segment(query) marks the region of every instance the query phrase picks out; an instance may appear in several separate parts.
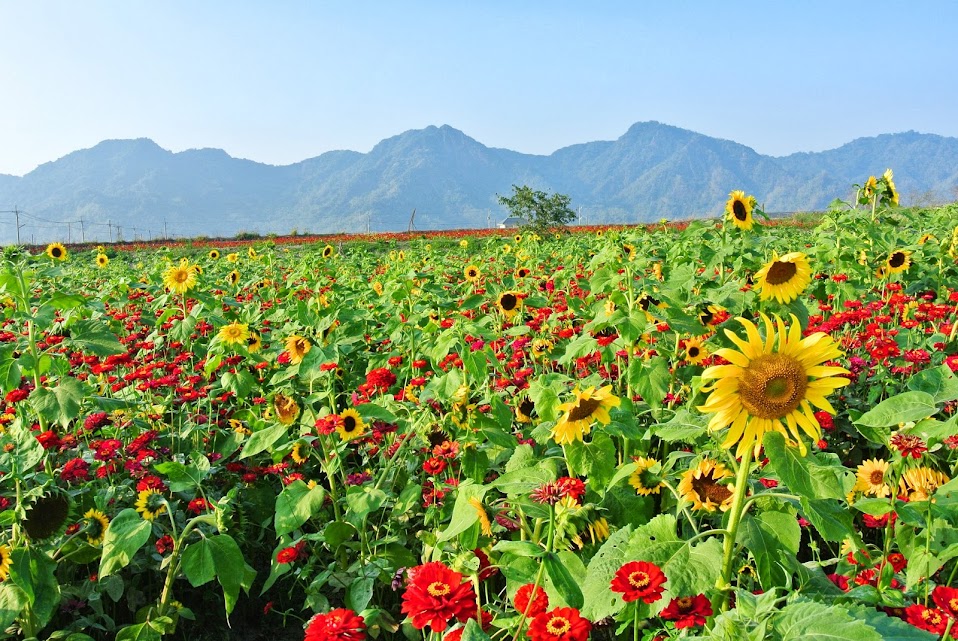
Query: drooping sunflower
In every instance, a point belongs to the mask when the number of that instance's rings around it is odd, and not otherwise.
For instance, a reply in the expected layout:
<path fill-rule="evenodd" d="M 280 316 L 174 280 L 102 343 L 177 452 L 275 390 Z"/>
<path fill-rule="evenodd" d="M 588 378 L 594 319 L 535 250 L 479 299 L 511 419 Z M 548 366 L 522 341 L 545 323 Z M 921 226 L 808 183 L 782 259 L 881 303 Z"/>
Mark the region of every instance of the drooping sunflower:
<path fill-rule="evenodd" d="M 803 455 L 806 451 L 802 432 L 815 440 L 821 439 L 821 429 L 812 406 L 832 414 L 836 413 L 826 398 L 831 391 L 849 384 L 848 369 L 823 364 L 841 356 L 842 352 L 834 340 L 825 333 L 818 332 L 803 338 L 800 324 L 793 314 L 789 329 L 777 315 L 774 322 L 762 313 L 765 332 L 764 342 L 755 324 L 745 318 L 737 318 L 746 331 L 747 341 L 728 329 L 725 334 L 740 350 L 718 349 L 715 354 L 725 359 L 731 364 L 709 367 L 702 374 L 702 379 L 716 381 L 705 390 L 710 394 L 700 411 L 713 414 L 708 427 L 712 431 L 730 427 L 722 447 L 729 448 L 737 444 L 736 455 L 742 456 L 751 448 L 758 449 L 766 432 L 777 431 L 796 441 Z"/>
<path fill-rule="evenodd" d="M 773 298 L 784 304 L 796 299 L 801 294 L 811 281 L 812 275 L 810 265 L 804 253 L 797 252 L 791 252 L 780 256 L 773 254 L 772 260 L 761 268 L 753 277 L 760 294 L 760 300 L 768 300 Z"/>
<path fill-rule="evenodd" d="M 149 521 L 153 521 L 157 516 L 166 512 L 166 503 L 161 493 L 157 489 L 149 488 L 139 491 L 135 505 L 136 511 L 140 513 L 143 519 Z"/>
<path fill-rule="evenodd" d="M 904 473 L 899 485 L 899 493 L 908 495 L 909 501 L 924 501 L 929 499 L 939 487 L 949 482 L 949 477 L 941 472 L 926 466 L 922 466 L 910 469 Z"/>
<path fill-rule="evenodd" d="M 479 280 L 481 273 L 478 267 L 474 265 L 468 265 L 463 272 L 465 279 L 469 282 L 475 282 Z"/>
<path fill-rule="evenodd" d="M 521 306 L 521 300 L 519 297 L 517 292 L 507 291 L 500 294 L 497 300 L 496 304 L 500 311 L 508 318 L 513 317 L 519 310 Z"/>
<path fill-rule="evenodd" d="M 899 194 L 893 180 L 893 171 L 889 168 L 883 173 L 882 180 L 885 184 L 886 190 L 882 197 L 882 201 L 891 203 L 895 205 L 899 205 Z"/>
<path fill-rule="evenodd" d="M 197 282 L 197 271 L 195 266 L 189 264 L 188 260 L 184 258 L 179 265 L 172 265 L 164 272 L 163 279 L 163 283 L 166 288 L 178 294 L 184 294 L 195 286 Z"/>
<path fill-rule="evenodd" d="M 242 324 L 237 322 L 233 322 L 221 328 L 218 333 L 218 337 L 221 342 L 229 345 L 241 343 L 245 343 L 249 336 L 249 329 L 247 324 Z"/>
<path fill-rule="evenodd" d="M 108 256 L 104 254 L 98 253 L 95 259 L 96 265 L 100 268 L 105 268 L 109 264 L 110 260 Z"/>
<path fill-rule="evenodd" d="M 703 362 L 708 357 L 709 353 L 703 346 L 703 339 L 700 337 L 693 337 L 685 340 L 685 360 L 692 365 L 697 365 Z"/>
<path fill-rule="evenodd" d="M 660 476 L 661 468 L 661 464 L 657 459 L 642 457 L 638 457 L 634 460 L 638 467 L 630 476 L 629 483 L 636 491 L 639 495 L 646 496 L 653 494 L 659 494 L 661 489 L 664 485 L 664 479 Z"/>
<path fill-rule="evenodd" d="M 38 541 L 49 538 L 59 533 L 68 520 L 71 511 L 72 503 L 69 496 L 65 494 L 55 493 L 37 498 L 26 513 L 26 517 L 22 522 L 23 528 L 32 540 Z"/>
<path fill-rule="evenodd" d="M 300 408 L 294 399 L 278 392 L 273 399 L 273 405 L 276 415 L 277 420 L 284 425 L 291 425 L 296 419 L 300 412 Z"/>
<path fill-rule="evenodd" d="M 9 576 L 10 569 L 12 565 L 12 552 L 10 547 L 6 545 L 0 544 L 0 582 L 5 581 Z"/>
<path fill-rule="evenodd" d="M 322 251 L 322 258 L 327 259 L 333 256 L 335 250 L 332 246 L 327 244 Z"/>
<path fill-rule="evenodd" d="M 253 246 L 249 246 L 247 252 L 248 257 L 252 259 L 257 259 L 259 256 L 257 252 Z"/>
<path fill-rule="evenodd" d="M 726 211 L 728 219 L 738 228 L 747 231 L 751 230 L 754 225 L 754 220 L 752 216 L 752 211 L 756 204 L 754 196 L 746 195 L 744 191 L 732 191 L 726 204 Z"/>
<path fill-rule="evenodd" d="M 287 337 L 284 344 L 286 349 L 290 356 L 290 362 L 293 364 L 299 364 L 312 347 L 311 342 L 305 337 L 298 335 L 292 335 Z"/>
<path fill-rule="evenodd" d="M 522 423 L 531 423 L 533 420 L 533 414 L 535 411 L 535 406 L 533 400 L 527 396 L 525 396 L 514 406 L 514 412 L 517 422 Z"/>
<path fill-rule="evenodd" d="M 259 334 L 255 332 L 251 331 L 246 339 L 247 351 L 251 353 L 255 353 L 259 352 L 262 347 L 262 340 Z"/>
<path fill-rule="evenodd" d="M 720 463 L 707 458 L 700 461 L 698 465 L 688 470 L 684 473 L 677 489 L 683 499 L 693 504 L 693 509 L 713 512 L 717 510 L 726 511 L 730 508 L 735 488 L 734 484 L 723 484 L 719 482 L 732 477 L 733 473 Z"/>
<path fill-rule="evenodd" d="M 240 274 L 237 270 L 233 270 L 228 273 L 227 277 L 227 281 L 228 281 L 230 285 L 235 285 L 239 282 Z"/>
<path fill-rule="evenodd" d="M 888 275 L 893 274 L 900 273 L 908 270 L 911 264 L 911 252 L 902 250 L 895 250 L 889 254 L 885 262 L 884 266 Z"/>
<path fill-rule="evenodd" d="M 352 440 L 362 435 L 365 429 L 365 425 L 359 413 L 354 409 L 351 408 L 344 411 L 340 414 L 340 420 L 337 422 L 336 431 L 344 441 Z"/>
<path fill-rule="evenodd" d="M 208 253 L 208 257 L 212 260 L 217 260 L 220 258 L 220 254 L 219 250 L 215 249 L 211 249 Z"/>
<path fill-rule="evenodd" d="M 575 398 L 571 401 L 562 404 L 557 407 L 563 414 L 552 429 L 550 434 L 556 443 L 561 445 L 575 441 L 582 441 L 584 436 L 590 433 L 592 424 L 597 421 L 603 425 L 607 425 L 611 420 L 609 409 L 620 406 L 621 400 L 612 394 L 612 386 L 608 385 L 598 390 L 593 386 L 581 391 L 577 386 L 573 391 Z"/>
<path fill-rule="evenodd" d="M 61 261 L 68 259 L 68 253 L 66 248 L 59 242 L 55 242 L 47 245 L 45 252 L 50 258 Z"/>
<path fill-rule="evenodd" d="M 878 183 L 877 178 L 872 174 L 866 181 L 863 187 L 863 194 L 866 198 L 870 199 L 874 194 Z"/>
<path fill-rule="evenodd" d="M 92 508 L 84 514 L 87 529 L 86 538 L 90 545 L 96 546 L 102 543 L 106 531 L 109 525 L 109 518 L 102 512 Z"/>
<path fill-rule="evenodd" d="M 890 496 L 891 490 L 887 477 L 890 465 L 887 461 L 880 459 L 874 459 L 870 460 L 865 460 L 862 464 L 858 466 L 856 474 L 856 482 L 852 492 L 861 491 L 864 495 L 881 498 Z"/>
<path fill-rule="evenodd" d="M 291 450 L 290 455 L 293 460 L 296 464 L 301 464 L 309 458 L 310 448 L 310 444 L 303 440 L 297 440 L 294 444 Z"/>

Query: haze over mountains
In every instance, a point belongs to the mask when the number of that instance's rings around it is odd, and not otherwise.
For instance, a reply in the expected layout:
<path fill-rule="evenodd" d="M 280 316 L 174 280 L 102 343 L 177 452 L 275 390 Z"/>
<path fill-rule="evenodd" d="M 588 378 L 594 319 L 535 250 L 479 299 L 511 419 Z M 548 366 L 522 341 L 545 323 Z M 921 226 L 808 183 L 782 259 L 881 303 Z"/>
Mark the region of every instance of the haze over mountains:
<path fill-rule="evenodd" d="M 490 227 L 508 214 L 497 202 L 497 194 L 509 194 L 514 183 L 570 195 L 584 223 L 629 223 L 719 216 L 729 191 L 738 188 L 755 195 L 769 213 L 820 210 L 837 197 L 849 197 L 851 185 L 891 167 L 904 202 L 943 202 L 955 200 L 958 187 L 958 138 L 909 132 L 858 139 L 833 150 L 776 157 L 762 155 L 743 145 L 655 122 L 636 123 L 617 140 L 570 145 L 544 157 L 488 147 L 448 125 L 408 131 L 380 142 L 368 153 L 334 151 L 287 166 L 274 166 L 232 157 L 220 149 L 200 149 L 171 153 L 148 139 L 110 140 L 42 165 L 22 177 L 0 175 L 0 210 L 19 209 L 22 242 L 79 241 L 82 233 L 86 240 L 107 240 L 120 234 L 127 240 L 163 236 L 232 236 L 241 231 L 284 234 L 293 231 L 320 233 L 406 230 L 415 208 L 415 230 Z M 0 214 L 0 242 L 17 241 L 13 214 Z"/>

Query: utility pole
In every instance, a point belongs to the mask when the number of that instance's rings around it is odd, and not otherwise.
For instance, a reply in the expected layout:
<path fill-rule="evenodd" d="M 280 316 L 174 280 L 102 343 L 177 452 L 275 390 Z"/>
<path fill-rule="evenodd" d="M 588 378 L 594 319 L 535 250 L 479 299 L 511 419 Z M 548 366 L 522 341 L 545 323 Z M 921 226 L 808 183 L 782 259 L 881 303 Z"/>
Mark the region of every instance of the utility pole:
<path fill-rule="evenodd" d="M 21 244 L 20 232 L 21 226 L 19 222 L 19 210 L 16 205 L 14 210 L 7 210 L 0 213 L 15 213 L 16 224 L 17 246 Z"/>
<path fill-rule="evenodd" d="M 82 218 L 80 218 L 79 221 L 80 228 L 81 234 L 81 243 L 85 243 L 85 236 L 83 222 Z"/>
<path fill-rule="evenodd" d="M 112 244 L 113 240 L 113 228 L 112 221 L 108 221 L 107 223 L 110 236 L 110 241 Z"/>
<path fill-rule="evenodd" d="M 66 224 L 67 224 L 68 230 L 68 234 L 67 243 L 71 245 L 72 239 L 72 223 L 68 221 Z"/>

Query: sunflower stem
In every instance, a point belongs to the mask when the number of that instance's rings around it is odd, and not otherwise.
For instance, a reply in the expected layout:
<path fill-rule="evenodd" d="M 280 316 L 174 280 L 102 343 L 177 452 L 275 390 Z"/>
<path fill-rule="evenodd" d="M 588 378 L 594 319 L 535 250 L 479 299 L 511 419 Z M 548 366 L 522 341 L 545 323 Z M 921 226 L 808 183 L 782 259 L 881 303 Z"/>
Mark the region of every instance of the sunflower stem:
<path fill-rule="evenodd" d="M 713 599 L 713 611 L 724 611 L 728 609 L 731 584 L 730 583 L 734 559 L 735 545 L 738 530 L 747 507 L 745 499 L 748 489 L 748 481 L 753 455 L 753 448 L 749 447 L 743 456 L 736 478 L 736 484 L 731 506 L 729 510 L 729 518 L 727 532 L 724 539 L 722 568 L 720 577 L 716 584 L 718 592 Z"/>

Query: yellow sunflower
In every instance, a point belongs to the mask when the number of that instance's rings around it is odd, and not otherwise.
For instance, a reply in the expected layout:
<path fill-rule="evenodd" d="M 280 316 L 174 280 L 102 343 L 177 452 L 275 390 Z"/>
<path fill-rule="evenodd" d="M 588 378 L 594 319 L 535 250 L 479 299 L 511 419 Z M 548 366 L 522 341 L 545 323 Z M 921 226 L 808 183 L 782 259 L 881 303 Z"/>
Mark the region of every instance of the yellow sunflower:
<path fill-rule="evenodd" d="M 469 503 L 474 509 L 479 520 L 481 533 L 486 536 L 492 536 L 492 529 L 491 522 L 483 504 L 479 499 L 474 497 L 469 499 Z"/>
<path fill-rule="evenodd" d="M 139 492 L 135 505 L 136 511 L 140 513 L 143 519 L 149 521 L 153 521 L 157 516 L 166 512 L 166 504 L 162 495 L 158 490 L 150 488 Z"/>
<path fill-rule="evenodd" d="M 573 391 L 575 398 L 571 401 L 559 405 L 558 409 L 564 413 L 551 430 L 551 435 L 557 444 L 571 443 L 576 440 L 582 441 L 584 436 L 590 433 L 592 425 L 596 420 L 603 425 L 607 425 L 611 420 L 609 410 L 620 405 L 621 400 L 612 394 L 612 386 L 608 385 L 598 390 L 594 387 L 590 387 L 583 391 L 576 387 Z"/>
<path fill-rule="evenodd" d="M 750 195 L 747 196 L 744 191 L 732 191 L 726 204 L 726 208 L 727 218 L 738 228 L 747 231 L 752 229 L 754 222 L 752 215 L 752 211 L 756 204 L 755 198 Z"/>
<path fill-rule="evenodd" d="M 163 283 L 166 288 L 178 294 L 184 294 L 195 286 L 197 282 L 197 271 L 195 266 L 189 264 L 188 260 L 184 258 L 179 265 L 173 265 L 166 270 L 163 276 Z"/>
<path fill-rule="evenodd" d="M 863 193 L 866 198 L 871 198 L 874 194 L 877 187 L 877 178 L 872 174 L 866 181 L 863 187 Z"/>
<path fill-rule="evenodd" d="M 84 514 L 87 530 L 86 537 L 89 544 L 95 546 L 102 543 L 105 533 L 109 525 L 109 520 L 105 514 L 95 509 L 91 509 Z"/>
<path fill-rule="evenodd" d="M 861 492 L 867 496 L 874 496 L 880 498 L 888 497 L 891 493 L 891 488 L 888 482 L 889 463 L 881 459 L 866 460 L 857 468 L 855 485 L 852 492 Z"/>
<path fill-rule="evenodd" d="M 526 278 L 531 274 L 531 270 L 526 267 L 519 267 L 515 269 L 514 274 L 515 278 L 520 279 L 520 280 Z"/>
<path fill-rule="evenodd" d="M 296 464 L 300 464 L 308 459 L 311 447 L 310 444 L 303 440 L 298 440 L 293 446 L 290 453 L 291 457 Z"/>
<path fill-rule="evenodd" d="M 535 406 L 533 400 L 528 397 L 524 397 L 515 405 L 514 412 L 517 422 L 522 423 L 531 423 L 533 420 L 533 414 L 535 411 Z"/>
<path fill-rule="evenodd" d="M 47 245 L 45 252 L 50 258 L 61 261 L 66 260 L 68 257 L 67 249 L 59 242 L 55 242 Z"/>
<path fill-rule="evenodd" d="M 889 168 L 883 173 L 882 180 L 884 183 L 886 188 L 886 192 L 882 197 L 882 202 L 889 202 L 895 205 L 899 205 L 899 194 L 893 180 L 893 171 Z"/>
<path fill-rule="evenodd" d="M 463 271 L 465 279 L 469 282 L 474 282 L 478 281 L 481 276 L 481 273 L 478 267 L 474 265 L 468 265 Z"/>
<path fill-rule="evenodd" d="M 220 258 L 220 254 L 219 250 L 215 249 L 211 249 L 208 253 L 208 257 L 213 260 L 217 260 Z"/>
<path fill-rule="evenodd" d="M 218 333 L 218 337 L 220 341 L 228 345 L 241 343 L 245 343 L 250 336 L 248 325 L 234 322 L 221 328 Z"/>
<path fill-rule="evenodd" d="M 239 282 L 240 274 L 237 270 L 233 270 L 228 273 L 227 277 L 227 281 L 228 281 L 230 285 L 235 285 Z"/>
<path fill-rule="evenodd" d="M 554 345 L 550 340 L 542 338 L 535 338 L 531 344 L 531 351 L 534 357 L 538 359 L 545 356 L 553 349 Z"/>
<path fill-rule="evenodd" d="M 238 261 L 239 257 L 240 256 L 236 253 L 229 253 L 226 257 L 227 262 L 234 263 Z"/>
<path fill-rule="evenodd" d="M 507 291 L 500 294 L 497 300 L 496 304 L 499 309 L 506 317 L 510 318 L 518 312 L 521 306 L 521 300 L 519 297 L 517 292 L 511 291 Z"/>
<path fill-rule="evenodd" d="M 722 464 L 706 458 L 699 462 L 697 466 L 688 470 L 684 473 L 677 489 L 682 498 L 692 504 L 693 509 L 713 512 L 717 510 L 726 511 L 730 508 L 735 488 L 734 484 L 723 484 L 719 482 L 734 475 Z"/>
<path fill-rule="evenodd" d="M 276 413 L 276 417 L 279 422 L 284 425 L 291 425 L 296 419 L 300 412 L 300 408 L 294 399 L 281 393 L 276 393 L 273 399 L 273 406 Z"/>
<path fill-rule="evenodd" d="M 257 259 L 259 256 L 257 252 L 253 246 L 249 246 L 247 252 L 248 257 L 252 259 Z"/>
<path fill-rule="evenodd" d="M 629 243 L 624 243 L 621 248 L 624 256 L 627 261 L 630 261 L 634 259 L 636 250 L 635 246 Z"/>
<path fill-rule="evenodd" d="M 340 414 L 340 419 L 337 424 L 336 429 L 342 440 L 347 441 L 352 440 L 362 435 L 365 429 L 365 425 L 360 415 L 356 410 L 351 408 L 344 411 Z"/>
<path fill-rule="evenodd" d="M 12 552 L 10 547 L 6 545 L 0 544 L 0 582 L 5 581 L 9 576 L 9 572 L 12 565 Z"/>
<path fill-rule="evenodd" d="M 293 335 L 286 338 L 285 343 L 285 347 L 290 356 L 290 363 L 295 364 L 300 363 L 313 346 L 307 338 L 297 335 Z"/>
<path fill-rule="evenodd" d="M 698 365 L 708 357 L 709 353 L 703 346 L 703 339 L 700 337 L 693 337 L 685 340 L 685 359 L 689 364 Z"/>
<path fill-rule="evenodd" d="M 108 265 L 110 261 L 109 257 L 104 254 L 98 253 L 95 259 L 96 265 L 100 268 L 104 268 Z"/>
<path fill-rule="evenodd" d="M 884 265 L 886 275 L 904 272 L 908 270 L 911 264 L 911 252 L 902 250 L 895 250 L 889 254 Z"/>
<path fill-rule="evenodd" d="M 260 335 L 252 330 L 246 340 L 247 350 L 250 354 L 259 352 L 262 347 L 262 341 Z"/>
<path fill-rule="evenodd" d="M 825 333 L 817 332 L 804 338 L 797 318 L 793 314 L 791 328 L 786 328 L 782 320 L 776 316 L 774 322 L 762 313 L 765 330 L 764 342 L 755 324 L 744 318 L 737 318 L 746 331 L 747 340 L 742 339 L 732 331 L 725 330 L 726 335 L 741 351 L 728 348 L 717 350 L 716 355 L 726 359 L 731 364 L 709 367 L 702 374 L 702 380 L 716 380 L 704 391 L 711 392 L 705 403 L 697 409 L 714 415 L 707 426 L 713 431 L 731 427 L 722 446 L 728 448 L 737 444 L 736 456 L 742 456 L 751 448 L 758 449 L 766 432 L 777 431 L 796 440 L 803 456 L 806 450 L 801 435 L 802 431 L 814 440 L 821 439 L 821 427 L 815 417 L 812 405 L 831 414 L 836 413 L 825 397 L 833 390 L 849 384 L 848 371 L 842 367 L 823 365 L 843 354 L 834 340 Z"/>
<path fill-rule="evenodd" d="M 754 281 L 759 291 L 760 299 L 764 301 L 774 298 L 781 303 L 785 304 L 794 300 L 801 294 L 811 281 L 812 275 L 810 265 L 805 255 L 799 252 L 790 252 L 780 257 L 775 253 L 772 260 L 761 268 L 754 276 Z"/>
<path fill-rule="evenodd" d="M 332 257 L 334 253 L 334 248 L 330 245 L 327 244 L 322 251 L 322 257 L 325 259 Z"/>
<path fill-rule="evenodd" d="M 664 485 L 663 479 L 660 475 L 661 469 L 661 463 L 655 459 L 643 457 L 638 457 L 634 460 L 638 467 L 631 475 L 629 479 L 629 484 L 634 488 L 639 495 L 646 496 L 653 494 L 659 494 L 661 489 Z"/>
<path fill-rule="evenodd" d="M 941 472 L 925 466 L 909 469 L 904 473 L 899 485 L 899 493 L 907 493 L 910 501 L 924 501 L 929 499 L 939 487 L 949 482 L 949 477 Z"/>

